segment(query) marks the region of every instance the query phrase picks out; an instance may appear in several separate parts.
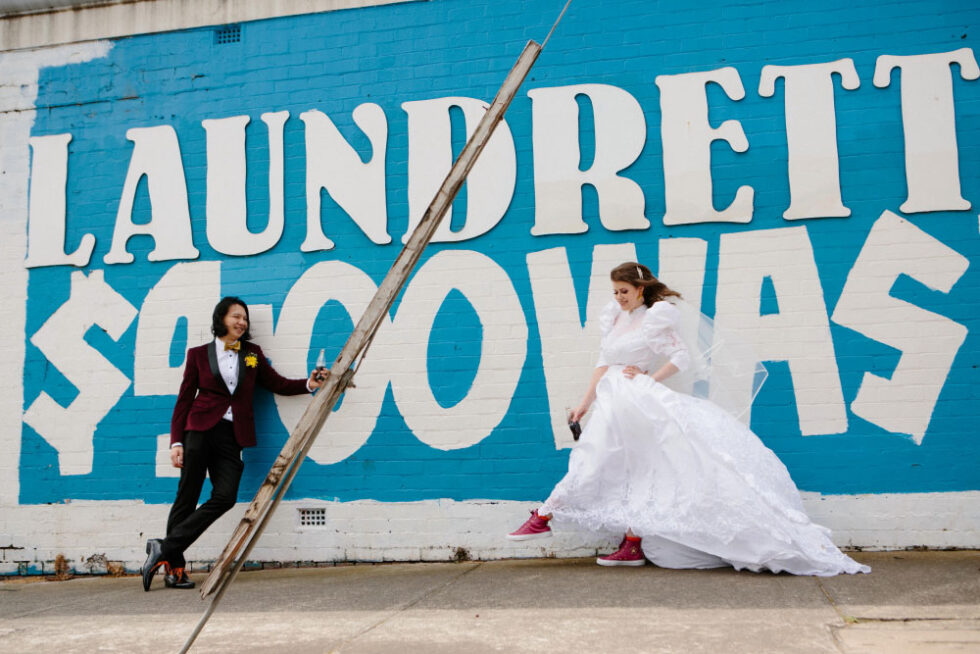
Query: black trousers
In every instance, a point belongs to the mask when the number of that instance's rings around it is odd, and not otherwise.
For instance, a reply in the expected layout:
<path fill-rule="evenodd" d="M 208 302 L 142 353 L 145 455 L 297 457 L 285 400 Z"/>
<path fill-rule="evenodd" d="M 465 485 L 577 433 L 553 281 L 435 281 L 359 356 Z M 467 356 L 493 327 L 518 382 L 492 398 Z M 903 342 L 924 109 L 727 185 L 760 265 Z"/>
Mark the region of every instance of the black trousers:
<path fill-rule="evenodd" d="M 163 557 L 173 567 L 185 567 L 184 551 L 216 520 L 235 505 L 240 481 L 244 465 L 241 458 L 241 448 L 235 439 L 231 422 L 221 419 L 216 426 L 205 432 L 187 431 L 184 438 L 184 462 L 174 503 L 169 514 L 166 537 L 163 542 Z M 212 487 L 211 497 L 204 503 L 197 507 L 206 475 L 210 476 Z"/>

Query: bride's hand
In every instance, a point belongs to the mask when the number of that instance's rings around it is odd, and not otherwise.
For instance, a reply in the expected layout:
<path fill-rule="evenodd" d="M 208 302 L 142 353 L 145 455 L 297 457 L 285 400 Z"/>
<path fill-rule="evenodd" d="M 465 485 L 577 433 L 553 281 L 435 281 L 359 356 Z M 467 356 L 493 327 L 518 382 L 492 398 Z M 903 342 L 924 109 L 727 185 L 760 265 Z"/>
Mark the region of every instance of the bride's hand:
<path fill-rule="evenodd" d="M 589 406 L 583 403 L 583 404 L 570 411 L 568 418 L 570 422 L 579 422 L 582 418 L 587 413 Z"/>
<path fill-rule="evenodd" d="M 623 368 L 623 373 L 627 378 L 632 379 L 637 376 L 646 374 L 646 371 L 641 370 L 636 366 L 630 365 Z"/>

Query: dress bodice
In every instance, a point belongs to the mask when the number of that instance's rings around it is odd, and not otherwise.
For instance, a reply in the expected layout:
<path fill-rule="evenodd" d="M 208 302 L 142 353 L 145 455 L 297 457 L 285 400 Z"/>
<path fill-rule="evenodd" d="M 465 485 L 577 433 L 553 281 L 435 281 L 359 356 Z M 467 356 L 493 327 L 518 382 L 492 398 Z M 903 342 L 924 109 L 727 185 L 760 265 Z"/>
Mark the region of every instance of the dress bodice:
<path fill-rule="evenodd" d="M 687 348 L 677 331 L 681 312 L 674 305 L 666 301 L 655 302 L 651 307 L 641 306 L 630 312 L 623 311 L 616 301 L 612 301 L 603 308 L 598 319 L 602 338 L 597 366 L 634 365 L 647 372 L 653 372 L 670 360 L 681 372 L 689 367 L 690 360 Z"/>

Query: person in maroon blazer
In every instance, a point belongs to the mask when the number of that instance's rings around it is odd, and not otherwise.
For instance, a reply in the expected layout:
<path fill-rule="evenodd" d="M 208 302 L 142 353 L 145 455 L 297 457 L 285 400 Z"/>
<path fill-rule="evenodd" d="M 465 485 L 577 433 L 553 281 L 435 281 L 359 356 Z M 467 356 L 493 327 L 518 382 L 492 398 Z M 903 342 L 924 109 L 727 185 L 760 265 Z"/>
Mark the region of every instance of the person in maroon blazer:
<path fill-rule="evenodd" d="M 184 373 L 172 416 L 170 457 L 173 465 L 181 470 L 177 493 L 168 518 L 166 538 L 147 540 L 147 559 L 142 569 L 144 591 L 148 591 L 155 573 L 162 566 L 165 570 L 165 585 L 169 588 L 194 588 L 186 573 L 184 552 L 210 525 L 235 504 L 243 468 L 241 449 L 256 445 L 253 411 L 253 393 L 257 384 L 277 394 L 296 395 L 311 392 L 320 386 L 324 370 L 314 370 L 308 379 L 287 379 L 278 374 L 268 362 L 260 347 L 250 341 L 248 308 L 244 301 L 236 297 L 225 297 L 215 307 L 212 318 L 213 341 L 188 350 Z M 206 474 L 210 476 L 212 484 L 211 498 L 197 507 Z"/>

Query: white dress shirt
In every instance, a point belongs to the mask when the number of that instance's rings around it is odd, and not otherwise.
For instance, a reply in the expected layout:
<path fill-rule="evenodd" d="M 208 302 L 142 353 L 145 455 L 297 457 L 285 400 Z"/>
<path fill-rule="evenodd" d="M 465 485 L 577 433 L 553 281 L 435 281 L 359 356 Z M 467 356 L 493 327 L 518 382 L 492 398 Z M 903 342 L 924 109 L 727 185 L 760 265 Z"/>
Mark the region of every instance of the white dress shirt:
<path fill-rule="evenodd" d="M 239 361 L 238 352 L 234 350 L 225 350 L 225 343 L 221 339 L 216 337 L 215 342 L 218 368 L 222 378 L 231 393 L 234 394 L 237 384 L 239 368 Z M 231 406 L 229 407 L 223 416 L 223 420 L 232 421 L 233 417 Z"/>

